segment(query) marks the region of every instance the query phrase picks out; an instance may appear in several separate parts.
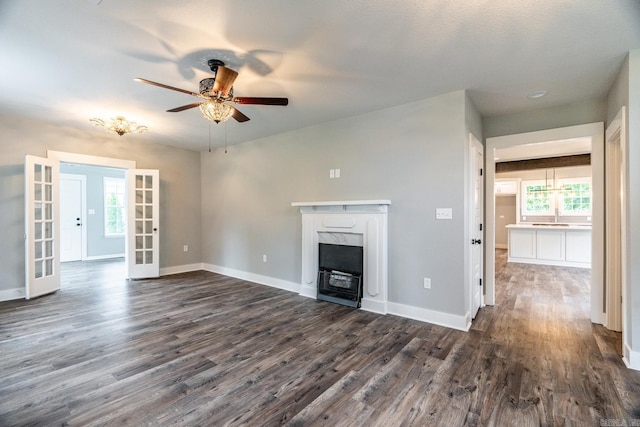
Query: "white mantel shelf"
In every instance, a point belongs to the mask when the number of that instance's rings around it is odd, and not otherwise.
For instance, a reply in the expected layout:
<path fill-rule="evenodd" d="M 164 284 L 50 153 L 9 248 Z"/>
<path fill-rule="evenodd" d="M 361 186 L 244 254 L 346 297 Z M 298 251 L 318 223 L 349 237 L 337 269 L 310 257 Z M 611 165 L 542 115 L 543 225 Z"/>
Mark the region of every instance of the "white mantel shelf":
<path fill-rule="evenodd" d="M 388 200 L 357 200 L 353 201 L 327 201 L 305 202 L 292 202 L 291 206 L 297 207 L 320 206 L 341 206 L 364 205 L 390 205 L 392 201 Z"/>

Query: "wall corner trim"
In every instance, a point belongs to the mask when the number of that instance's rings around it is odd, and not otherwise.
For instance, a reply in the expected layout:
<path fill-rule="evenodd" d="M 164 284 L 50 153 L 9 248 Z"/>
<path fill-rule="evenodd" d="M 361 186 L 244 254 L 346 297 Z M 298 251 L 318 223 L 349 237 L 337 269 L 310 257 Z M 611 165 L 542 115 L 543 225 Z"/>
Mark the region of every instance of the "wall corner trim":
<path fill-rule="evenodd" d="M 635 370 L 640 371 L 640 352 L 632 350 L 628 345 L 624 345 L 623 360 L 627 368 Z"/>

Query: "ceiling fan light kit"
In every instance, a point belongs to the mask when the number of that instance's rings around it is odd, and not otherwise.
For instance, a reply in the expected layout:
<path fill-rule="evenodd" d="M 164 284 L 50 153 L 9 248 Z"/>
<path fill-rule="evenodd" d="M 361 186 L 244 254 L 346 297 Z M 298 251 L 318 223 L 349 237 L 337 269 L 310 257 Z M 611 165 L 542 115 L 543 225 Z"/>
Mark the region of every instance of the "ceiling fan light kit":
<path fill-rule="evenodd" d="M 204 117 L 209 120 L 213 121 L 217 123 L 223 122 L 227 120 L 232 117 L 235 110 L 232 106 L 227 104 L 214 101 L 206 101 L 198 105 Z"/>
<path fill-rule="evenodd" d="M 140 82 L 202 98 L 204 100 L 167 110 L 167 112 L 178 112 L 193 108 L 199 107 L 204 117 L 209 120 L 219 123 L 227 120 L 232 117 L 239 122 L 247 122 L 249 118 L 229 103 L 264 105 L 275 105 L 284 106 L 288 105 L 288 98 L 258 97 L 234 97 L 233 86 L 238 73 L 231 69 L 224 66 L 224 62 L 216 59 L 212 59 L 207 62 L 215 76 L 203 79 L 199 82 L 199 93 L 186 90 L 141 78 L 133 79 Z"/>
<path fill-rule="evenodd" d="M 96 126 L 101 127 L 108 131 L 113 132 L 121 136 L 130 133 L 142 133 L 148 130 L 148 127 L 128 120 L 122 116 L 118 116 L 107 120 L 96 118 L 92 118 L 88 120 Z"/>

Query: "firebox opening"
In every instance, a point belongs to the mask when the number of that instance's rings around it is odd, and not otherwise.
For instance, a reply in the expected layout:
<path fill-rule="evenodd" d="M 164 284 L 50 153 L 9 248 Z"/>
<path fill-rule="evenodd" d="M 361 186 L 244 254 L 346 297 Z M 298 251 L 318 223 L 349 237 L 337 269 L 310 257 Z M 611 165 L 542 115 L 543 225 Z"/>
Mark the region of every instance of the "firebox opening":
<path fill-rule="evenodd" d="M 363 261 L 363 247 L 337 244 L 319 243 L 319 259 L 317 299 L 359 308 L 362 295 Z"/>

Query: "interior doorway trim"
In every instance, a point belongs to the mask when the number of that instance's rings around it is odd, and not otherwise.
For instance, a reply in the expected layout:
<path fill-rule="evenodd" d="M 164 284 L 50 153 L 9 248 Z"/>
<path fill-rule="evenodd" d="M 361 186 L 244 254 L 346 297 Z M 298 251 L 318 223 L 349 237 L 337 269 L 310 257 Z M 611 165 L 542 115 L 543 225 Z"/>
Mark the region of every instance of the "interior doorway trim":
<path fill-rule="evenodd" d="M 136 161 L 88 155 L 73 153 L 48 150 L 47 153 L 47 158 L 60 161 L 59 162 L 75 163 L 98 166 L 119 168 L 126 169 L 136 169 Z"/>
<path fill-rule="evenodd" d="M 623 360 L 627 366 L 631 367 L 632 352 L 630 348 L 631 337 L 628 323 L 629 319 L 629 292 L 628 271 L 629 223 L 628 210 L 629 190 L 627 149 L 628 145 L 626 127 L 626 107 L 623 106 L 609 125 L 606 131 L 607 177 L 607 226 L 606 289 L 608 311 L 605 326 L 622 331 Z M 620 297 L 622 304 L 614 303 Z"/>
<path fill-rule="evenodd" d="M 584 137 L 590 137 L 592 142 L 591 152 L 592 164 L 592 252 L 591 275 L 591 322 L 602 324 L 604 320 L 603 293 L 604 271 L 604 157 L 604 126 L 603 122 L 588 124 L 489 138 L 486 141 L 486 231 L 485 276 L 486 284 L 485 305 L 495 305 L 495 159 L 495 149 L 532 143 L 553 141 Z"/>

